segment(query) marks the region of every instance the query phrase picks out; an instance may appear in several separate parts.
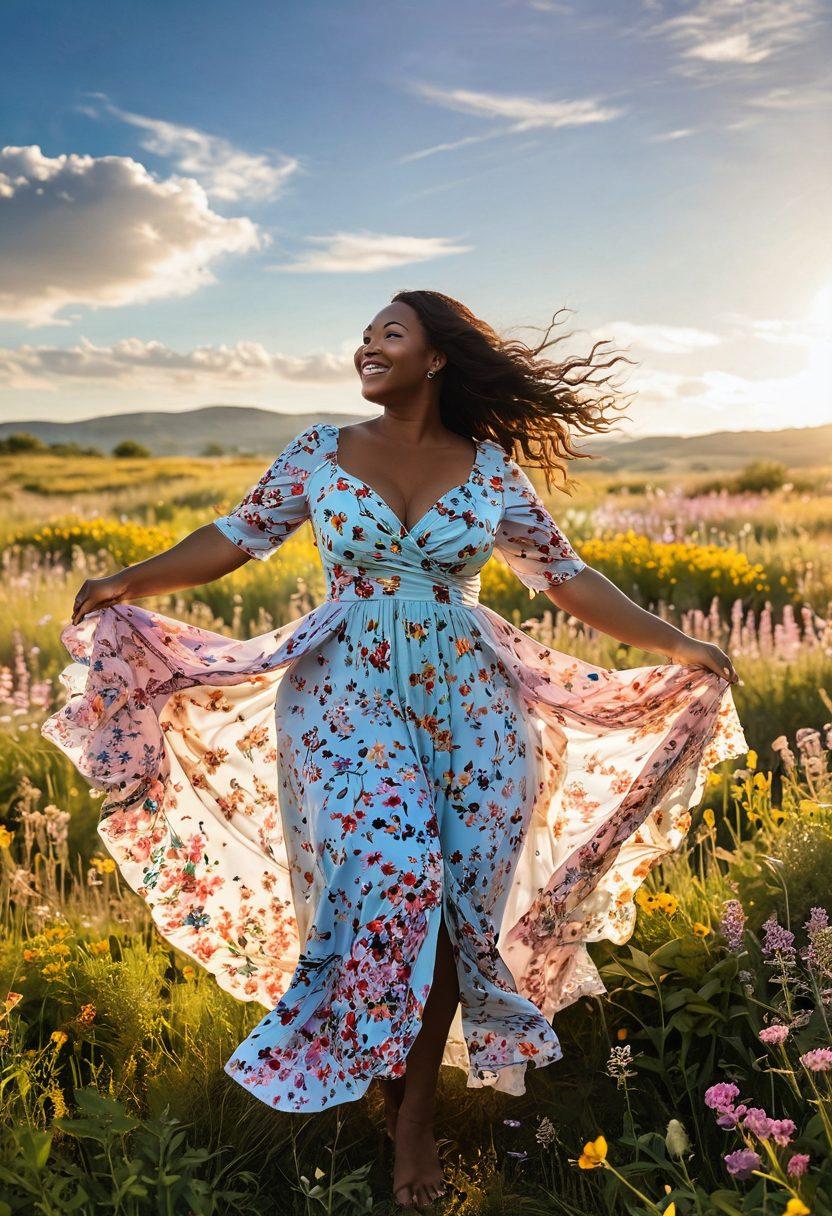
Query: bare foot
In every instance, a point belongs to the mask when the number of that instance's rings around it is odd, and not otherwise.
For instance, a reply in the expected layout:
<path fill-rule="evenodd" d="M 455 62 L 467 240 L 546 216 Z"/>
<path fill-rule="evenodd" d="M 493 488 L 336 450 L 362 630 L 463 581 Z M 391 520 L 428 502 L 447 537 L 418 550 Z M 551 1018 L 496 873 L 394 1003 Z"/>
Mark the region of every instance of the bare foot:
<path fill-rule="evenodd" d="M 393 1192 L 396 1202 L 404 1207 L 412 1206 L 423 1208 L 445 1193 L 446 1182 L 438 1156 L 433 1129 L 433 1119 L 421 1119 L 399 1109 L 395 1134 L 395 1156 L 393 1178 Z"/>
<path fill-rule="evenodd" d="M 405 1076 L 394 1078 L 376 1078 L 383 1093 L 385 1106 L 385 1112 L 386 1132 L 391 1141 L 395 1141 L 395 1135 L 398 1112 L 404 1096 L 405 1088 Z"/>

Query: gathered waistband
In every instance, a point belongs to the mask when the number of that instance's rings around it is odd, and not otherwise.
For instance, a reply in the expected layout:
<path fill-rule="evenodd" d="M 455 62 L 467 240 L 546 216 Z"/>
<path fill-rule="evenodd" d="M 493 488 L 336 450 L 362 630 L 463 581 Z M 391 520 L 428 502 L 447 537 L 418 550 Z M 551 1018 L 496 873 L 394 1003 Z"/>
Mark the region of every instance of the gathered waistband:
<path fill-rule="evenodd" d="M 325 599 L 329 602 L 351 602 L 384 600 L 429 602 L 439 605 L 475 606 L 479 603 L 480 575 L 448 581 L 439 581 L 409 573 L 376 579 L 365 573 L 330 581 Z"/>

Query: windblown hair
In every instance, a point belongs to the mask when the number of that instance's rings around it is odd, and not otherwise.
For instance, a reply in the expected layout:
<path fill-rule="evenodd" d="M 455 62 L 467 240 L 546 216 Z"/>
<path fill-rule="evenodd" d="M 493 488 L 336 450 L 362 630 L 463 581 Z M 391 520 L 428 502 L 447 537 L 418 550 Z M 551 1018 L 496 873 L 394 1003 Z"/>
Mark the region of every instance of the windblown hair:
<path fill-rule="evenodd" d="M 547 341 L 559 313 L 555 313 L 540 344 L 533 348 L 518 340 L 504 339 L 458 300 L 434 290 L 398 291 L 391 299 L 408 304 L 419 316 L 430 344 L 446 356 L 446 363 L 440 373 L 440 414 L 446 428 L 473 439 L 491 439 L 500 444 L 510 457 L 541 467 L 549 490 L 555 477 L 567 491 L 571 487 L 567 469 L 568 460 L 591 458 L 591 453 L 574 449 L 576 436 L 609 432 L 627 401 L 617 397 L 617 389 L 600 391 L 612 380 L 610 375 L 593 380 L 595 373 L 606 371 L 620 361 L 634 363 L 623 354 L 604 362 L 610 351 L 602 352 L 601 360 L 595 361 L 596 350 L 611 340 L 596 342 L 586 358 L 568 357 L 559 363 L 537 357 L 549 346 L 564 340 L 565 334 Z"/>

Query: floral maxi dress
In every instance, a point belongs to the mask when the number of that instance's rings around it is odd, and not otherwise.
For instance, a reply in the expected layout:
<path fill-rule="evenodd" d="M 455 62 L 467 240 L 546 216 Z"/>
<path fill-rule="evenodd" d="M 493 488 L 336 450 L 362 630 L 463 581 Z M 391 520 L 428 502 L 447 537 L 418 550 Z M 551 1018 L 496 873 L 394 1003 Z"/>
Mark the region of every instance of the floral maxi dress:
<path fill-rule="evenodd" d="M 551 1016 L 583 995 L 606 992 L 586 947 L 589 941 L 626 942 L 634 927 L 634 893 L 649 870 L 684 840 L 709 767 L 746 749 L 728 683 L 707 670 L 671 664 L 613 672 L 547 648 L 479 602 L 480 570 L 496 548 L 532 594 L 570 579 L 584 567 L 522 470 L 493 440 L 478 440 L 471 473 L 407 529 L 373 488 L 339 467 L 337 427 L 320 423 L 297 433 L 232 512 L 212 522 L 253 559 L 266 560 L 308 519 L 326 575 L 327 597 L 317 608 L 276 630 L 243 642 L 125 603 L 91 614 L 60 633 L 73 662 L 60 674 L 69 698 L 41 729 L 107 797 L 97 830 L 128 883 L 146 902 L 161 936 L 213 974 L 222 988 L 269 1011 L 224 1064 L 228 1075 L 276 1110 L 313 1112 L 362 1096 L 374 1078 L 403 1076 L 431 986 L 440 917 L 445 918 L 456 961 L 461 997 L 442 1063 L 467 1070 L 467 1084 L 523 1094 L 526 1067 L 546 1065 L 562 1056 Z"/>

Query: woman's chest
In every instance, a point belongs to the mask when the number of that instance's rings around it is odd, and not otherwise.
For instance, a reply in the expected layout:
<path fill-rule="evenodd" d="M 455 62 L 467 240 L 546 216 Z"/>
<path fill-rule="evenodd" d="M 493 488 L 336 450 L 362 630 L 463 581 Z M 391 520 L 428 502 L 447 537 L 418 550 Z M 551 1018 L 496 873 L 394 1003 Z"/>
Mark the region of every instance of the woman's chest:
<path fill-rule="evenodd" d="M 306 487 L 310 517 L 321 557 L 331 564 L 415 564 L 421 566 L 440 566 L 454 573 L 474 574 L 491 556 L 502 511 L 502 489 L 498 479 L 489 477 L 487 470 L 475 470 L 464 485 L 457 486 L 437 499 L 410 528 L 405 528 L 392 508 L 367 482 L 347 474 L 329 459 L 312 472 Z"/>

